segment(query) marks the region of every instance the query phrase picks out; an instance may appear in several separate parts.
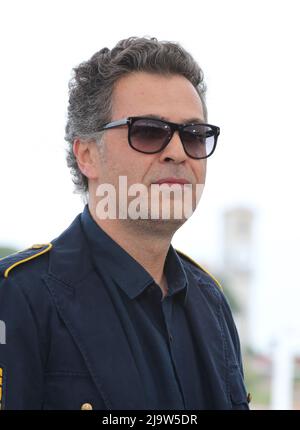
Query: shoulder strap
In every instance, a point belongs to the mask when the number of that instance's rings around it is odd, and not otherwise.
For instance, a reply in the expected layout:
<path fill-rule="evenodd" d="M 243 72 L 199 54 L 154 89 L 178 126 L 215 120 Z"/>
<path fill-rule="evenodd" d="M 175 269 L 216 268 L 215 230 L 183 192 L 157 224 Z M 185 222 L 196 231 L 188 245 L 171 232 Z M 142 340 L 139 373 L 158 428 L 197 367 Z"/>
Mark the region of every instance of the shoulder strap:
<path fill-rule="evenodd" d="M 4 258 L 0 259 L 0 274 L 6 278 L 8 278 L 9 272 L 15 267 L 21 264 L 31 260 L 49 251 L 52 247 L 51 242 L 46 244 L 35 244 L 28 248 L 10 255 Z"/>
<path fill-rule="evenodd" d="M 176 249 L 176 251 L 179 255 L 181 257 L 185 260 L 192 264 L 201 270 L 205 273 L 212 278 L 219 288 L 223 291 L 223 289 L 219 281 L 206 269 L 202 266 L 201 266 L 190 257 L 188 256 L 182 252 Z"/>

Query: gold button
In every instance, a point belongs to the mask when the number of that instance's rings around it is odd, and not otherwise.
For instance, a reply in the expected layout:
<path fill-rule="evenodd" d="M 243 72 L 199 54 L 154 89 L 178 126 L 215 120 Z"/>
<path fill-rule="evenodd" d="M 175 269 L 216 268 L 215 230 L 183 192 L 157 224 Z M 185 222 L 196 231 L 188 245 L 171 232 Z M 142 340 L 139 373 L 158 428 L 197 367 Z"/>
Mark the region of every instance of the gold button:
<path fill-rule="evenodd" d="M 252 399 L 252 397 L 251 393 L 248 393 L 247 398 L 247 402 L 250 403 Z"/>
<path fill-rule="evenodd" d="M 93 408 L 91 404 L 89 403 L 84 403 L 83 405 L 82 403 L 81 410 L 92 410 Z"/>

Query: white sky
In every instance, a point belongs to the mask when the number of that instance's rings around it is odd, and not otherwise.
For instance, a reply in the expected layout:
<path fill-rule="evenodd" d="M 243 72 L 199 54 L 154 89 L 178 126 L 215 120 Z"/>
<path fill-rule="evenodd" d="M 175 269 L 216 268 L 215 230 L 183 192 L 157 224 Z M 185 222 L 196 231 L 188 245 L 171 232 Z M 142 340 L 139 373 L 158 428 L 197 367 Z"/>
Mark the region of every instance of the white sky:
<path fill-rule="evenodd" d="M 221 131 L 217 151 L 209 161 L 206 189 L 199 207 L 187 224 L 175 235 L 174 244 L 192 256 L 204 261 L 213 261 L 219 258 L 221 213 L 224 209 L 240 204 L 252 207 L 257 212 L 256 231 L 256 293 L 253 300 L 257 311 L 254 315 L 256 341 L 261 345 L 266 344 L 272 333 L 290 326 L 300 327 L 298 308 L 300 296 L 300 284 L 298 272 L 299 246 L 299 182 L 300 146 L 299 137 L 300 63 L 299 59 L 300 15 L 298 1 L 239 0 L 156 1 L 144 2 L 135 0 L 119 1 L 10 1 L 0 3 L 1 76 L 0 81 L 1 154 L 0 169 L 0 242 L 21 249 L 32 244 L 51 240 L 67 227 L 82 207 L 81 199 L 72 193 L 73 187 L 65 161 L 64 129 L 67 105 L 67 85 L 73 67 L 106 45 L 111 49 L 119 39 L 131 36 L 154 36 L 160 39 L 179 41 L 193 55 L 203 69 L 208 88 L 207 97 L 210 123 L 220 125 Z"/>

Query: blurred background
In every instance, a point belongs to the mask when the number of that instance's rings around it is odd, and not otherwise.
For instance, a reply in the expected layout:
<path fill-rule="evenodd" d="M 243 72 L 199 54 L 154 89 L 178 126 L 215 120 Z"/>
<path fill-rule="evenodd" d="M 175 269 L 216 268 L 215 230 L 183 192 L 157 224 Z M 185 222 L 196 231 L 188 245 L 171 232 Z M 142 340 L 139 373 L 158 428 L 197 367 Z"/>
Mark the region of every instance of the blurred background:
<path fill-rule="evenodd" d="M 189 255 L 213 273 L 221 282 L 232 308 L 241 339 L 247 389 L 252 395 L 251 409 L 300 409 L 300 278 L 298 273 L 300 236 L 299 227 L 300 144 L 299 139 L 300 62 L 299 57 L 300 25 L 300 6 L 298 1 L 234 0 L 139 1 L 135 0 L 103 2 L 99 0 L 19 1 L 10 0 L 0 4 L 0 95 L 1 146 L 0 159 L 0 257 L 37 243 L 47 242 L 60 234 L 83 208 L 83 201 L 74 191 L 65 159 L 64 129 L 66 118 L 69 80 L 72 68 L 105 46 L 112 48 L 118 40 L 132 36 L 150 36 L 180 42 L 194 57 L 203 69 L 207 86 L 208 121 L 222 128 L 217 150 L 208 163 L 208 173 L 205 190 L 196 212 L 174 236 L 173 245 Z"/>

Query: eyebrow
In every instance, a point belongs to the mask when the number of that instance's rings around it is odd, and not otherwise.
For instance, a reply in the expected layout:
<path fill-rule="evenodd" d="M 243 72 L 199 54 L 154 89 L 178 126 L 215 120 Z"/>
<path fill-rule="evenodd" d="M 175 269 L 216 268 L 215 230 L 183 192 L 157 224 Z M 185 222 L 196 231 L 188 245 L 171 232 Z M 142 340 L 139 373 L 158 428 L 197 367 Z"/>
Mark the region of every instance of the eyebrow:
<path fill-rule="evenodd" d="M 185 124 L 192 123 L 205 123 L 205 121 L 203 119 L 194 117 L 196 118 L 191 118 L 183 120 L 181 123 Z M 163 121 L 172 122 L 167 118 L 166 117 L 154 114 L 146 114 L 142 116 L 158 119 Z"/>

